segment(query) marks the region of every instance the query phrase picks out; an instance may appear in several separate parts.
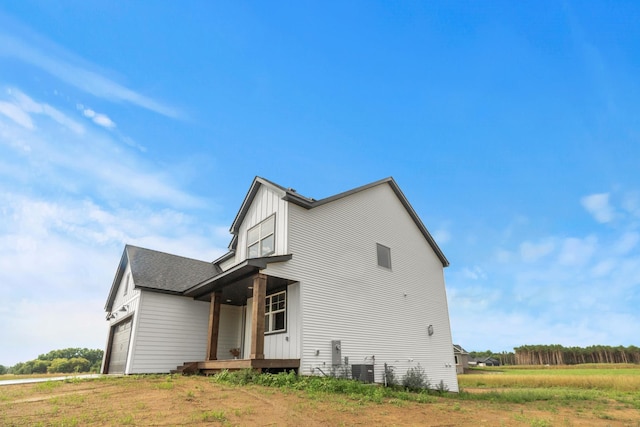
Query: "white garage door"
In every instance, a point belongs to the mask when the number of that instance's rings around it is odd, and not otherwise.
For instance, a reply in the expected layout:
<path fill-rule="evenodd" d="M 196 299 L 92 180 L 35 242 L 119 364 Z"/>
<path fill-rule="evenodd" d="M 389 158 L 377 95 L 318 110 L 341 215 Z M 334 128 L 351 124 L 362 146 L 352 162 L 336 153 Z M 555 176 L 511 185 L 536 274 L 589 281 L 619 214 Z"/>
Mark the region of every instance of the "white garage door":
<path fill-rule="evenodd" d="M 128 351 L 129 343 L 131 332 L 132 319 L 129 319 L 115 326 L 113 334 L 108 371 L 109 374 L 124 374 Z"/>

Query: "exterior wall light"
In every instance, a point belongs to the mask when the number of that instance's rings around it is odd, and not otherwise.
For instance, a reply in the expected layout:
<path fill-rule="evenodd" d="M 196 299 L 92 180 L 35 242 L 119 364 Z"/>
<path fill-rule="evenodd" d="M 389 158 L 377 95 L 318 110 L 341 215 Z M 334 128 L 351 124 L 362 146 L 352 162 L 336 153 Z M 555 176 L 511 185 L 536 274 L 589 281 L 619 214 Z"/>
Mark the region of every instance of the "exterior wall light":
<path fill-rule="evenodd" d="M 428 335 L 431 336 L 433 335 L 434 331 L 433 325 L 429 325 L 427 328 Z"/>

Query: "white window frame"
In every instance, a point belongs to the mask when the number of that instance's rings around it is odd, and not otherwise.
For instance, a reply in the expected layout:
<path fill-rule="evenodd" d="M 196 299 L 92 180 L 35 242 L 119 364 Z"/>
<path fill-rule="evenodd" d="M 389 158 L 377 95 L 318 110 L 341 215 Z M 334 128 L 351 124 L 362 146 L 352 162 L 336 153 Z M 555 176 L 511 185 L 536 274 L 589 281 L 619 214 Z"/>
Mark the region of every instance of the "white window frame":
<path fill-rule="evenodd" d="M 276 226 L 275 222 L 275 213 L 253 227 L 247 230 L 247 243 L 246 247 L 247 253 L 247 258 L 255 258 L 267 256 L 275 253 L 276 240 L 275 239 L 275 230 Z M 265 250 L 264 243 L 272 236 L 272 250 Z M 257 254 L 251 256 L 251 248 L 257 245 Z M 256 234 L 255 238 L 250 240 L 251 234 Z M 273 226 L 272 228 L 266 227 L 270 222 Z"/>
<path fill-rule="evenodd" d="M 287 304 L 286 289 L 266 296 L 265 301 L 265 334 L 286 332 L 287 328 L 287 317 L 286 310 Z M 276 315 L 283 312 L 284 318 L 283 327 L 280 329 L 274 329 L 276 316 Z"/>

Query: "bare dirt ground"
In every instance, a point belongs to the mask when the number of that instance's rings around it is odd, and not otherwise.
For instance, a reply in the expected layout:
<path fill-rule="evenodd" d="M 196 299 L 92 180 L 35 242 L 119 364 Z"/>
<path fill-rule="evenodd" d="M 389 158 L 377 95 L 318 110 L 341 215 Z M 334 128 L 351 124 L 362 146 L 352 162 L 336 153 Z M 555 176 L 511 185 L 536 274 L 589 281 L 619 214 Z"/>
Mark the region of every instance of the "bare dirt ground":
<path fill-rule="evenodd" d="M 355 426 L 359 425 L 404 426 L 640 426 L 640 415 L 637 410 L 603 402 L 587 402 L 566 406 L 532 403 L 524 405 L 473 401 L 435 397 L 428 403 L 416 403 L 391 399 L 381 403 L 368 402 L 342 395 L 314 394 L 255 386 L 233 386 L 217 384 L 204 377 L 151 377 L 139 378 L 126 377 L 70 382 L 13 385 L 0 388 L 0 426 L 38 426 L 129 425 L 152 426 L 196 425 L 281 426 Z"/>

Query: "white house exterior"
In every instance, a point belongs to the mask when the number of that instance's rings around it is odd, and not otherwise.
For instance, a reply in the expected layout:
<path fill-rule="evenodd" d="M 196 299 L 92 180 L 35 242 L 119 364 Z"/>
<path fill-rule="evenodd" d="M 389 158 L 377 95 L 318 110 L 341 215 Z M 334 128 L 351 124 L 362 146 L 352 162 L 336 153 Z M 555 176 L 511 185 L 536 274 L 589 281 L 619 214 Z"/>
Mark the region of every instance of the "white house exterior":
<path fill-rule="evenodd" d="M 384 364 L 392 367 L 399 378 L 410 368 L 421 365 L 433 387 L 442 383 L 451 391 L 458 391 L 443 273 L 447 260 L 393 179 L 388 178 L 321 200 L 311 199 L 261 178 L 256 177 L 230 229 L 233 237 L 227 254 L 212 263 L 187 259 L 131 246 L 126 247 L 106 307 L 110 324 L 103 371 L 129 373 L 167 372 L 186 362 L 194 362 L 189 367 L 203 371 L 249 367 L 264 369 L 296 369 L 303 375 L 327 375 L 350 368 L 362 379 L 384 382 Z M 170 275 L 155 270 L 151 264 L 169 266 Z M 231 352 L 238 348 L 237 361 Z M 144 276 L 139 271 L 152 271 Z"/>

